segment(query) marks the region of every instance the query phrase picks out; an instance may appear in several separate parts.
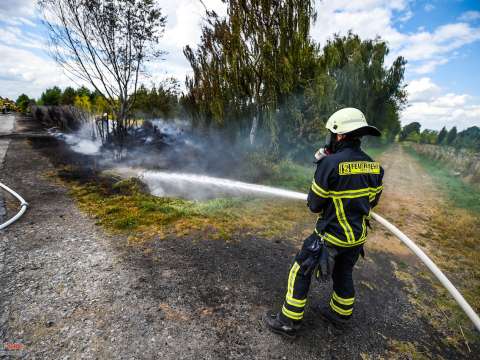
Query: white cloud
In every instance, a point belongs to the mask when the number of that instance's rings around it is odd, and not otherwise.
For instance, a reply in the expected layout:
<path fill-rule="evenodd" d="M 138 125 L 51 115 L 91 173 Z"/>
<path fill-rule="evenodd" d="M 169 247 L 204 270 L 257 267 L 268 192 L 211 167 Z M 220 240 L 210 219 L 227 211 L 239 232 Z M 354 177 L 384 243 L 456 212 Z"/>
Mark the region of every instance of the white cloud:
<path fill-rule="evenodd" d="M 417 66 L 410 66 L 411 69 L 414 73 L 423 75 L 424 74 L 433 73 L 435 70 L 437 66 L 445 64 L 449 61 L 447 58 L 441 58 L 439 59 L 435 59 L 426 61 Z"/>
<path fill-rule="evenodd" d="M 57 85 L 63 87 L 68 86 L 71 82 L 62 73 L 53 61 L 41 57 L 27 50 L 11 46 L 0 44 L 0 53 L 2 56 L 0 60 L 0 87 L 3 96 L 15 99 L 21 93 L 26 93 L 30 96 L 34 97 L 38 97 L 45 88 Z"/>
<path fill-rule="evenodd" d="M 464 129 L 471 126 L 480 126 L 480 101 L 466 94 L 444 93 L 444 90 L 427 77 L 424 77 L 417 80 L 413 80 L 408 84 L 407 89 L 409 96 L 409 106 L 402 112 L 401 117 L 402 124 L 404 125 L 414 121 L 421 123 L 423 128 L 439 130 L 444 126 L 448 128 L 455 126 L 460 130 Z"/>
<path fill-rule="evenodd" d="M 434 10 L 435 9 L 435 5 L 431 4 L 432 3 L 428 3 L 424 6 L 424 10 L 427 12 L 430 12 Z"/>
<path fill-rule="evenodd" d="M 191 73 L 190 66 L 183 54 L 183 48 L 188 45 L 195 48 L 200 41 L 201 33 L 201 25 L 205 12 L 205 8 L 199 0 L 181 0 L 174 2 L 161 0 L 163 1 L 158 1 L 167 20 L 164 36 L 160 41 L 161 45 L 166 52 L 165 61 L 157 62 L 149 64 L 148 68 L 151 74 L 151 76 L 143 81 L 147 84 L 152 82 L 157 83 L 165 78 L 173 76 L 179 80 L 182 86 L 185 79 L 186 75 Z M 226 5 L 220 0 L 204 0 L 203 2 L 208 10 L 213 10 L 221 16 L 226 14 Z"/>
<path fill-rule="evenodd" d="M 379 36 L 388 42 L 391 50 L 389 61 L 400 55 L 404 56 L 411 65 L 409 69 L 416 73 L 421 74 L 433 73 L 437 66 L 445 64 L 453 57 L 456 50 L 470 43 L 480 40 L 480 28 L 464 22 L 445 24 L 431 31 L 426 31 L 424 27 L 420 27 L 416 33 L 406 33 L 399 30 L 401 26 L 396 26 L 397 21 L 401 22 L 410 19 L 413 15 L 408 1 L 391 2 L 378 0 L 364 1 L 325 1 L 317 3 L 318 19 L 312 30 L 312 37 L 324 45 L 327 39 L 331 38 L 333 34 L 345 35 L 350 29 L 362 38 L 374 38 Z M 469 18 L 476 16 L 469 13 Z"/>
<path fill-rule="evenodd" d="M 2 15 L 2 17 L 28 17 L 33 16 L 34 12 L 35 12 L 36 0 L 2 0 L 0 3 L 0 12 Z"/>
<path fill-rule="evenodd" d="M 402 42 L 405 36 L 393 27 L 393 22 L 394 12 L 401 11 L 405 11 L 408 15 L 408 3 L 405 1 L 394 2 L 390 1 L 325 1 L 317 2 L 317 9 L 318 15 L 316 24 L 312 27 L 312 37 L 323 45 L 325 45 L 327 39 L 331 38 L 336 33 L 342 35 L 346 34 L 350 30 L 357 34 L 363 38 L 373 38 L 380 36 L 389 41 L 390 45 L 394 46 L 399 46 Z"/>
<path fill-rule="evenodd" d="M 0 29 L 0 42 L 9 45 L 14 45 L 15 47 L 28 48 L 44 49 L 46 45 L 46 41 L 39 36 L 30 32 L 22 31 L 20 27 L 14 26 L 8 26 Z"/>
<path fill-rule="evenodd" d="M 441 88 L 436 84 L 428 77 L 424 77 L 419 79 L 413 80 L 409 83 L 407 87 L 408 97 L 409 101 L 417 102 L 428 101 L 432 100 L 436 96 L 438 96 L 441 92 Z"/>
<path fill-rule="evenodd" d="M 458 19 L 460 21 L 466 21 L 466 22 L 478 20 L 480 19 L 480 11 L 466 11 L 468 12 L 464 12 Z"/>
<path fill-rule="evenodd" d="M 186 45 L 196 45 L 200 40 L 200 27 L 202 19 L 205 15 L 205 9 L 200 1 L 190 0 L 179 0 L 181 1 L 171 2 L 160 1 L 161 6 L 163 6 L 163 10 L 167 16 L 167 24 L 164 37 L 162 41 L 168 48 L 177 49 L 181 49 Z M 220 15 L 226 14 L 226 5 L 219 0 L 207 0 L 203 2 L 208 9 L 214 10 Z"/>
<path fill-rule="evenodd" d="M 0 0 L 0 27 L 2 22 L 11 25 L 17 26 L 26 25 L 31 27 L 35 27 L 38 25 L 33 21 L 37 15 L 38 10 L 37 5 L 37 0 Z"/>

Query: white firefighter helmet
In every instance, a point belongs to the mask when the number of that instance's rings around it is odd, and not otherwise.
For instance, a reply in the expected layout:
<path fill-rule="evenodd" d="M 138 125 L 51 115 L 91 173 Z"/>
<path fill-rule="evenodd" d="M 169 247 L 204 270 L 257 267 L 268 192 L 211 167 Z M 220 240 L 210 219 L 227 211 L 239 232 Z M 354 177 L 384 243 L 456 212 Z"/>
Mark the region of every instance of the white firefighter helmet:
<path fill-rule="evenodd" d="M 364 115 L 361 111 L 355 108 L 345 108 L 335 112 L 335 113 L 331 115 L 327 121 L 326 126 L 327 129 L 336 134 L 353 134 L 358 137 L 366 135 L 379 136 L 381 135 L 380 131 L 375 127 L 368 124 Z"/>

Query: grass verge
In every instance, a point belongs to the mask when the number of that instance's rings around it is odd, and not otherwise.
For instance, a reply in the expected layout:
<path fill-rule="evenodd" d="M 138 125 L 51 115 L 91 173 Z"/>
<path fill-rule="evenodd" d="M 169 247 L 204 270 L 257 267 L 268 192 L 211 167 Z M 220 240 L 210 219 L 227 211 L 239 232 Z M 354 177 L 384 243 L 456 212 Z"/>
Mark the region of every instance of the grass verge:
<path fill-rule="evenodd" d="M 406 146 L 405 149 L 409 155 L 419 162 L 424 169 L 434 178 L 438 185 L 455 206 L 480 214 L 480 190 L 466 183 L 460 178 L 452 173 L 448 165 L 440 163 L 416 152 L 413 148 Z"/>

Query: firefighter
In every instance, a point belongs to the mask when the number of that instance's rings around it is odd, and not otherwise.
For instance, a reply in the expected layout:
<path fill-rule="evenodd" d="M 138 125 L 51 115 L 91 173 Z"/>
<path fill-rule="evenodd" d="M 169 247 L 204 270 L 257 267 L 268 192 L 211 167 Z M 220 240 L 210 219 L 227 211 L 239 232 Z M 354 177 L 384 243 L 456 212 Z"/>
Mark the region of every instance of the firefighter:
<path fill-rule="evenodd" d="M 360 149 L 360 138 L 366 135 L 381 136 L 379 129 L 368 125 L 364 115 L 359 109 L 345 108 L 334 113 L 327 121 L 326 127 L 329 131 L 327 145 L 316 153 L 317 167 L 307 200 L 307 205 L 312 212 L 319 214 L 314 232 L 305 240 L 301 249 L 297 254 L 290 269 L 285 299 L 280 312 L 267 311 L 263 318 L 264 322 L 271 331 L 290 337 L 296 336 L 302 322 L 312 275 L 313 273 L 320 280 L 333 279 L 333 288 L 328 305 L 316 309 L 321 317 L 340 329 L 344 329 L 349 323 L 352 316 L 355 299 L 354 285 L 352 275 L 353 268 L 360 255 L 363 255 L 363 245 L 366 240 L 371 210 L 378 202 L 383 189 L 382 180 L 384 172 L 379 163 L 374 161 Z"/>

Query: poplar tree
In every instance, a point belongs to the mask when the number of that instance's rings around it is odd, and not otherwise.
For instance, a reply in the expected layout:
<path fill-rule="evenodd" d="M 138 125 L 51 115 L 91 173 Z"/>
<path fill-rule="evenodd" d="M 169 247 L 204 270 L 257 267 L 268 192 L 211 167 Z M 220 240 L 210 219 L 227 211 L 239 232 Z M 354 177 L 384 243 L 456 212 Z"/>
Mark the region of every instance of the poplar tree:
<path fill-rule="evenodd" d="M 244 134 L 248 133 L 250 142 L 254 143 L 259 129 L 266 130 L 271 144 L 278 144 L 279 126 L 276 120 L 276 113 L 287 95 L 298 89 L 307 79 L 308 65 L 314 62 L 315 47 L 309 37 L 311 21 L 316 17 L 312 0 L 223 0 L 229 5 L 226 18 L 219 17 L 214 11 L 207 11 L 207 20 L 202 29 L 201 43 L 195 52 L 188 46 L 183 50 L 193 69 L 193 77 L 188 79 L 186 84 L 190 94 L 186 99 L 193 107 L 198 122 L 223 126 L 229 121 L 230 128 Z"/>

